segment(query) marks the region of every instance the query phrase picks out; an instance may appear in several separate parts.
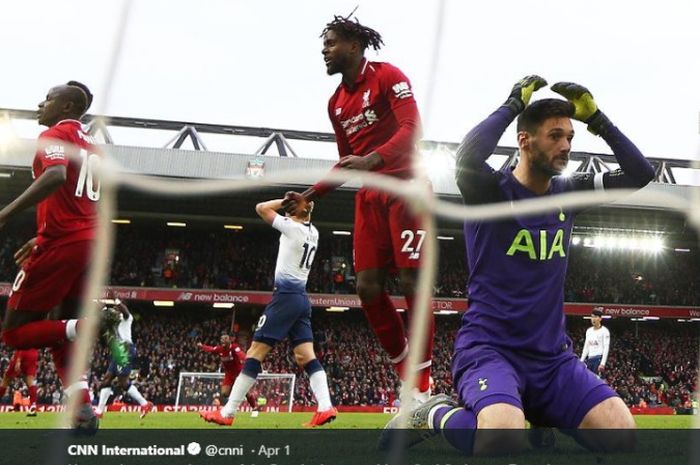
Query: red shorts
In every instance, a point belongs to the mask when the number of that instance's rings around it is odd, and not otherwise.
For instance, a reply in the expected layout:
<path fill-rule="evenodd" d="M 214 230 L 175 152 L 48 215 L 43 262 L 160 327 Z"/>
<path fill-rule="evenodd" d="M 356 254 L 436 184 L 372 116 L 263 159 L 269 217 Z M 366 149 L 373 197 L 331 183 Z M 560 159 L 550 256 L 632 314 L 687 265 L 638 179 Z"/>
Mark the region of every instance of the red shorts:
<path fill-rule="evenodd" d="M 229 371 L 226 371 L 222 382 L 222 386 L 232 386 L 235 380 L 240 373 L 240 370 L 233 370 Z"/>
<path fill-rule="evenodd" d="M 39 353 L 38 349 L 29 349 L 27 350 L 16 350 L 13 355 L 10 361 L 7 369 L 5 373 L 5 376 L 10 379 L 16 378 L 21 376 L 25 377 L 30 376 L 35 377 L 37 372 L 38 357 Z M 20 366 L 19 370 L 15 370 L 18 359 L 20 362 Z"/>
<path fill-rule="evenodd" d="M 407 205 L 401 200 L 390 194 L 363 189 L 356 193 L 355 201 L 354 252 L 354 266 L 356 272 L 371 269 L 391 269 L 418 268 L 420 264 L 421 249 L 426 233 L 420 228 L 420 219 L 414 216 Z"/>
<path fill-rule="evenodd" d="M 35 249 L 27 262 L 20 271 L 14 281 L 7 306 L 9 310 L 48 312 L 67 299 L 80 299 L 82 294 L 90 263 L 93 241 L 80 241 L 45 249 L 41 247 Z"/>

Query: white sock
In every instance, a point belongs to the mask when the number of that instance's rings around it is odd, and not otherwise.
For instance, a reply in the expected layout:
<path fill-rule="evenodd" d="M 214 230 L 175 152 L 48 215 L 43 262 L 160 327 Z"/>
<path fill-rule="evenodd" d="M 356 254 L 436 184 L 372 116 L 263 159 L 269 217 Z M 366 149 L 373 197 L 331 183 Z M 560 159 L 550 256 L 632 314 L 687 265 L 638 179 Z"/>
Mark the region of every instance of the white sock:
<path fill-rule="evenodd" d="M 327 376 L 324 370 L 320 370 L 313 373 L 310 377 L 310 385 L 317 402 L 317 411 L 324 411 L 332 408 L 331 400 L 327 380 Z"/>
<path fill-rule="evenodd" d="M 233 417 L 238 410 L 241 403 L 245 400 L 245 396 L 256 382 L 256 378 L 253 378 L 241 372 L 235 381 L 228 399 L 225 405 L 221 410 L 222 417 Z"/>
<path fill-rule="evenodd" d="M 78 320 L 76 319 L 66 320 L 65 334 L 68 341 L 75 341 L 75 340 L 77 336 L 76 328 Z"/>
<path fill-rule="evenodd" d="M 95 412 L 99 413 L 103 413 L 106 407 L 108 400 L 111 395 L 113 391 L 112 391 L 111 387 L 105 387 L 100 390 L 99 395 L 99 402 Z"/>
<path fill-rule="evenodd" d="M 148 403 L 138 390 L 135 385 L 131 384 L 129 388 L 128 387 L 127 393 L 131 398 L 135 400 L 142 406 L 147 404 Z"/>

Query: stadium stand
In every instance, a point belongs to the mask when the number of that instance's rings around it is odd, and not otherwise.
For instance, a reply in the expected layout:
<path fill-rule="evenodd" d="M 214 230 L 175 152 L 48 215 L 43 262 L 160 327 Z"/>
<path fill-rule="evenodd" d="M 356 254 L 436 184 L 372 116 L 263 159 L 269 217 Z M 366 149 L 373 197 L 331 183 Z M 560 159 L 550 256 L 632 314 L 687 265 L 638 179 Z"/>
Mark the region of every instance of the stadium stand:
<path fill-rule="evenodd" d="M 605 377 L 630 406 L 669 406 L 681 411 L 690 407 L 698 373 L 697 366 L 700 328 L 697 323 L 680 323 L 668 321 L 634 322 L 621 318 L 604 322 L 613 333 L 613 343 Z M 216 341 L 219 334 L 230 326 L 230 313 L 205 309 L 196 312 L 189 309 L 160 310 L 137 306 L 133 309 L 138 318 L 134 326 L 134 335 L 139 353 L 139 390 L 156 404 L 174 404 L 179 371 L 213 372 L 218 370 L 218 358 L 194 349 L 197 341 Z M 332 315 L 321 310 L 314 312 L 317 354 L 327 370 L 334 404 L 355 406 L 368 405 L 395 406 L 398 382 L 359 310 Z M 451 393 L 450 360 L 453 339 L 459 323 L 458 315 L 439 316 L 434 356 L 434 393 Z M 57 404 L 62 400 L 58 380 L 47 353 L 43 352 L 38 365 L 39 404 Z M 301 378 L 306 376 L 294 365 L 287 342 L 277 346 L 263 368 L 269 372 L 294 373 Z M 90 384 L 96 397 L 100 377 L 109 364 L 106 350 L 98 348 L 93 361 Z M 195 385 L 186 396 L 189 403 L 211 404 L 218 390 L 218 384 L 208 388 Z M 588 323 L 579 317 L 569 317 L 568 327 L 579 353 Z M 295 402 L 300 405 L 312 405 L 312 398 L 306 382 L 296 383 Z M 281 389 L 268 398 L 268 406 L 283 404 L 287 394 Z M 0 344 L 0 369 L 6 369 L 12 352 Z M 241 326 L 240 341 L 245 343 L 254 318 L 248 317 Z M 22 382 L 16 379 L 13 388 L 23 388 Z"/>

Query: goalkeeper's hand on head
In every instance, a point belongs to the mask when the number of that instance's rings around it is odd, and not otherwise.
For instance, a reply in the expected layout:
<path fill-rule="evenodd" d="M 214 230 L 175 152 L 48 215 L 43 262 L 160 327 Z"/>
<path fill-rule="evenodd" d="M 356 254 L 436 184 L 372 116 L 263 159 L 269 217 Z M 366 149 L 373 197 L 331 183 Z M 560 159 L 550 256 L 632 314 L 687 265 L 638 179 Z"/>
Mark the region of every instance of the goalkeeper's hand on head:
<path fill-rule="evenodd" d="M 585 87 L 579 84 L 568 82 L 558 82 L 551 87 L 552 91 L 556 92 L 566 98 L 574 107 L 574 113 L 573 118 L 587 124 L 589 131 L 595 134 L 600 134 L 604 127 L 609 121 L 605 115 L 600 111 L 590 91 Z"/>
<path fill-rule="evenodd" d="M 506 100 L 505 105 L 512 109 L 517 114 L 523 111 L 527 105 L 528 105 L 533 93 L 537 90 L 547 85 L 546 79 L 536 75 L 531 75 L 525 77 L 519 81 L 513 86 L 509 98 Z"/>

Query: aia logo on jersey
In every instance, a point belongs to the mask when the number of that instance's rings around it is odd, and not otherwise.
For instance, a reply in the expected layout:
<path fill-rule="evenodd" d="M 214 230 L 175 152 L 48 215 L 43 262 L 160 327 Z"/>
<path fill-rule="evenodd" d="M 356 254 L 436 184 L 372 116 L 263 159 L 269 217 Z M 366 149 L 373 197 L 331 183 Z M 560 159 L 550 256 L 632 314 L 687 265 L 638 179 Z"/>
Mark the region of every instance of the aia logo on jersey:
<path fill-rule="evenodd" d="M 402 99 L 412 97 L 412 91 L 407 81 L 402 81 L 392 86 L 392 89 L 395 94 L 396 98 Z"/>
<path fill-rule="evenodd" d="M 363 109 L 369 107 L 370 105 L 370 100 L 369 102 L 371 90 L 370 88 L 363 93 L 363 102 L 362 107 Z"/>

